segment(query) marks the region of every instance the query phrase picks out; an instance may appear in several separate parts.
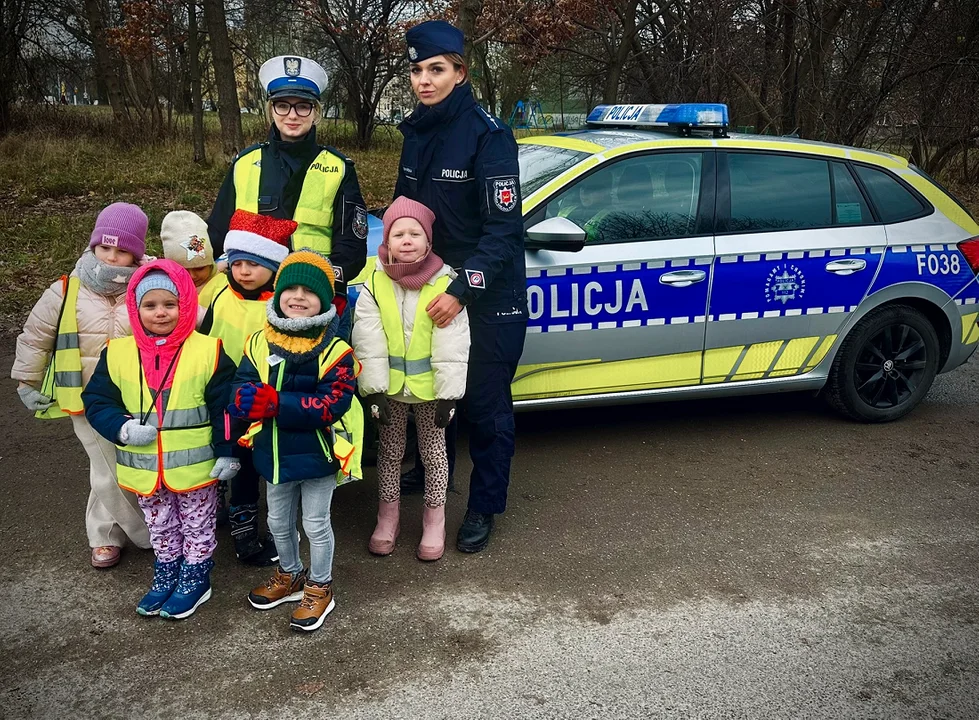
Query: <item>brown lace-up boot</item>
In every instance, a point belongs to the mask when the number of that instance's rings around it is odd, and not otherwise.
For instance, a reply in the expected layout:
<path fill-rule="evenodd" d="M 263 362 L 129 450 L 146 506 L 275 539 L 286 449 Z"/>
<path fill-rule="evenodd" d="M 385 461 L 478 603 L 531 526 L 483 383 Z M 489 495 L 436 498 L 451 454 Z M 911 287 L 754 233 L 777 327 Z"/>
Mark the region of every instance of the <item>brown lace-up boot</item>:
<path fill-rule="evenodd" d="M 306 578 L 306 570 L 295 573 L 286 573 L 278 565 L 274 573 L 266 582 L 252 590 L 248 596 L 249 603 L 258 610 L 267 610 L 278 606 L 284 603 L 298 601 L 303 598 L 303 589 Z"/>
<path fill-rule="evenodd" d="M 322 625 L 326 617 L 335 608 L 335 603 L 331 583 L 313 583 L 307 580 L 304 589 L 304 593 L 300 604 L 292 614 L 290 625 L 292 629 L 300 631 L 314 631 Z"/>

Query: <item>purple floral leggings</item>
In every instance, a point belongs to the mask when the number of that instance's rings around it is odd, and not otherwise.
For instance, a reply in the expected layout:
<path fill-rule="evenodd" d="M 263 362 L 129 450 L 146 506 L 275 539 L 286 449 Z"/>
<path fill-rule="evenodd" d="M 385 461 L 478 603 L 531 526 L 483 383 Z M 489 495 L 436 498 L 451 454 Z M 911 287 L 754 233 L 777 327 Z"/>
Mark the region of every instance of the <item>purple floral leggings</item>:
<path fill-rule="evenodd" d="M 151 543 L 157 558 L 161 562 L 170 562 L 182 556 L 187 564 L 198 564 L 211 557 L 216 547 L 216 526 L 217 484 L 183 493 L 176 493 L 163 486 L 149 496 L 138 496 L 138 502 L 143 512 Z"/>

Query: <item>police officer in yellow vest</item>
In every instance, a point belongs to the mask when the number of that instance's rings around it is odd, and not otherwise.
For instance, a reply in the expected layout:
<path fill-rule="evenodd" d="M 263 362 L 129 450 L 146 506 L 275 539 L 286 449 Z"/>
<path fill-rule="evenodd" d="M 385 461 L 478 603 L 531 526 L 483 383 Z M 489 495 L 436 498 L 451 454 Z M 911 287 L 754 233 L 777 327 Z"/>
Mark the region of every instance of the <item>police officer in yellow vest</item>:
<path fill-rule="evenodd" d="M 296 221 L 298 225 L 292 239 L 292 249 L 309 248 L 329 257 L 338 283 L 338 312 L 342 315 L 345 308 L 344 283 L 359 274 L 366 262 L 367 213 L 352 160 L 331 147 L 317 144 L 315 125 L 321 116 L 320 96 L 327 86 L 327 74 L 320 65 L 310 59 L 297 56 L 280 56 L 268 60 L 260 69 L 259 78 L 268 93 L 267 114 L 271 124 L 267 141 L 247 148 L 237 156 L 223 183 L 208 221 L 210 239 L 217 255 L 222 252 L 231 217 L 237 209 Z"/>

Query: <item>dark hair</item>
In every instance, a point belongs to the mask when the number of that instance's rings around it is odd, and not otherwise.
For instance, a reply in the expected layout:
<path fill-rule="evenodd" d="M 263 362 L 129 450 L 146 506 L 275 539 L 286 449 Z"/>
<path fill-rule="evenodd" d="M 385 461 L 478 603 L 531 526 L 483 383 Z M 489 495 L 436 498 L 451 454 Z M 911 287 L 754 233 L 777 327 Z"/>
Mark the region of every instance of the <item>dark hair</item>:
<path fill-rule="evenodd" d="M 469 79 L 469 70 L 468 65 L 462 55 L 455 53 L 445 53 L 444 56 L 454 67 L 457 71 L 461 69 L 464 74 L 464 78 L 463 82 L 467 82 Z"/>

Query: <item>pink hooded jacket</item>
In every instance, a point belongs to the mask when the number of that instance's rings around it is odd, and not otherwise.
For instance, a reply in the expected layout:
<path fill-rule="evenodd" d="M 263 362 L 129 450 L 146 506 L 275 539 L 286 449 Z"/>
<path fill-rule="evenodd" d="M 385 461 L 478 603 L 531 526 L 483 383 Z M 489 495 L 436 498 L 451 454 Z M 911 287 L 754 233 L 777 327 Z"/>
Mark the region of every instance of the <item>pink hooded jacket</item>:
<path fill-rule="evenodd" d="M 158 259 L 139 268 L 130 280 L 126 300 L 130 322 L 139 352 L 147 384 L 154 393 L 160 389 L 160 384 L 183 343 L 195 329 L 198 315 L 198 302 L 196 288 L 190 275 L 185 269 L 172 260 Z M 178 289 L 179 318 L 176 327 L 169 336 L 159 337 L 148 334 L 140 321 L 136 295 L 136 288 L 145 275 L 155 270 L 162 271 L 168 275 Z M 165 382 L 164 390 L 170 387 L 175 372 L 171 371 Z M 162 415 L 162 391 L 157 398 L 157 412 Z"/>

